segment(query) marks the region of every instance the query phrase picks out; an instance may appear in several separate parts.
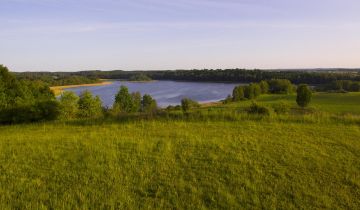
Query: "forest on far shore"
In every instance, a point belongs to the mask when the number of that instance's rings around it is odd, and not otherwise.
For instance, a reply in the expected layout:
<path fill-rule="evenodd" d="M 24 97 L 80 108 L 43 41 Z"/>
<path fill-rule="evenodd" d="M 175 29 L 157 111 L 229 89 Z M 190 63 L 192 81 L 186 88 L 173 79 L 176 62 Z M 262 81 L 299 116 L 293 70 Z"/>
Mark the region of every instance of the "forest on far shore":
<path fill-rule="evenodd" d="M 108 79 L 129 80 L 133 80 L 139 75 L 148 79 L 159 80 L 191 81 L 208 82 L 240 82 L 244 83 L 259 82 L 263 80 L 278 79 L 286 79 L 295 84 L 299 84 L 303 83 L 315 85 L 323 85 L 331 83 L 335 81 L 342 80 L 360 81 L 360 69 L 345 69 L 311 70 L 257 70 L 235 69 L 215 69 L 205 69 L 201 70 L 175 70 L 153 71 L 124 71 L 120 70 L 108 71 L 102 71 L 96 70 L 90 71 L 68 72 L 30 72 L 14 73 L 19 79 L 38 80 L 46 81 L 50 85 L 68 85 L 77 84 L 81 81 L 85 83 L 93 83 L 98 82 L 97 79 Z M 76 83 L 67 78 L 76 78 Z"/>

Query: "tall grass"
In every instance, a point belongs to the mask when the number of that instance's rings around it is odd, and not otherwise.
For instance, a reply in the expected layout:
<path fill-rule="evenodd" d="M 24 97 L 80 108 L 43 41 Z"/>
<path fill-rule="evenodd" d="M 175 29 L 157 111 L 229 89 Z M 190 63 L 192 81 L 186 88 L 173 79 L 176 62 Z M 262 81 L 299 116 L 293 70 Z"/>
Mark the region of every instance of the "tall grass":
<path fill-rule="evenodd" d="M 247 114 L 244 109 L 249 101 L 223 106 L 196 109 L 187 114 L 178 111 L 152 116 L 131 115 L 114 118 L 5 126 L 0 126 L 0 209 L 208 209 L 358 209 L 360 205 L 360 132 L 358 115 L 316 110 L 302 113 L 292 106 L 292 112 L 288 114 L 277 114 L 273 113 L 269 116 Z M 264 101 L 257 102 L 269 106 L 268 102 Z"/>

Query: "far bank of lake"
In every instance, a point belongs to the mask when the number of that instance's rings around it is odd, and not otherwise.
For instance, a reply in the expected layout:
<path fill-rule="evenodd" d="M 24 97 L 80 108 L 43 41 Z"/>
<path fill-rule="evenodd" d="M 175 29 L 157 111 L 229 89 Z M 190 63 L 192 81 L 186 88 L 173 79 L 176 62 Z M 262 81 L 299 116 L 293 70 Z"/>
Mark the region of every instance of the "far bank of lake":
<path fill-rule="evenodd" d="M 104 81 L 97 83 L 85 84 L 73 85 L 57 86 L 50 87 L 50 88 L 54 93 L 56 96 L 61 95 L 64 90 L 66 89 L 66 90 L 75 88 L 84 87 L 102 86 L 109 85 L 113 83 L 112 81 L 104 80 Z"/>

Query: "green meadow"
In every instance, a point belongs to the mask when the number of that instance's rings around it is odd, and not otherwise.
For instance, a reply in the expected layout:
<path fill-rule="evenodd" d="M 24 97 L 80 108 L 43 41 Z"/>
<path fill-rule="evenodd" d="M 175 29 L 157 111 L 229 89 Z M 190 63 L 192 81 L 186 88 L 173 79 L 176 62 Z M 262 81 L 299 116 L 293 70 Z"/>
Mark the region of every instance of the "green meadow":
<path fill-rule="evenodd" d="M 309 107 L 319 112 L 330 114 L 344 115 L 349 114 L 360 115 L 360 92 L 338 93 L 329 93 L 315 92 L 312 101 Z M 281 102 L 288 104 L 293 107 L 296 107 L 296 94 L 287 95 L 281 94 L 276 95 L 272 94 L 267 95 L 263 95 L 256 100 L 260 104 L 268 105 L 275 104 Z M 252 101 L 245 101 L 240 103 L 234 103 L 224 107 L 246 107 L 250 105 Z"/>
<path fill-rule="evenodd" d="M 279 103 L 287 103 L 291 108 L 288 114 L 277 114 L 273 113 L 269 116 L 249 115 L 244 110 L 252 103 L 248 101 L 195 109 L 186 115 L 177 110 L 154 117 L 140 116 L 128 116 L 117 119 L 80 120 L 4 126 L 0 126 L 0 209 L 213 209 L 360 209 L 360 93 L 338 94 L 316 93 L 310 107 L 305 111 L 295 106 L 295 95 L 265 95 L 257 99 L 257 103 L 268 106 Z"/>

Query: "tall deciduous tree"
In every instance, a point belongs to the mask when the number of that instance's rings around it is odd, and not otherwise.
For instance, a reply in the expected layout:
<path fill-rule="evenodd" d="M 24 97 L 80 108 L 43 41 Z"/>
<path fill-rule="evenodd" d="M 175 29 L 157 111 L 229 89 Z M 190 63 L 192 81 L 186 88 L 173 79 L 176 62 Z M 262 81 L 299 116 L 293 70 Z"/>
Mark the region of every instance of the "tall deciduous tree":
<path fill-rule="evenodd" d="M 128 88 L 125 86 L 121 86 L 118 92 L 115 97 L 115 103 L 114 101 L 113 109 L 117 109 L 118 112 L 129 113 L 133 111 L 134 107 L 133 98 L 129 92 Z"/>
<path fill-rule="evenodd" d="M 140 92 L 135 92 L 131 94 L 132 101 L 133 103 L 132 108 L 132 112 L 140 112 L 141 110 L 141 106 L 142 98 Z"/>
<path fill-rule="evenodd" d="M 267 94 L 269 91 L 269 85 L 266 81 L 262 80 L 259 84 L 261 89 L 261 93 L 263 94 Z"/>
<path fill-rule="evenodd" d="M 76 118 L 79 110 L 79 103 L 78 105 L 79 98 L 77 95 L 72 92 L 65 91 L 61 96 L 59 100 L 60 104 L 60 118 L 63 119 L 71 119 Z"/>
<path fill-rule="evenodd" d="M 254 91 L 254 86 L 248 85 L 249 86 L 245 86 L 244 90 L 244 94 L 245 98 L 249 99 L 253 99 L 255 98 Z"/>
<path fill-rule="evenodd" d="M 79 116 L 83 118 L 94 118 L 101 117 L 103 113 L 102 112 L 102 103 L 99 97 L 98 96 L 94 97 L 91 92 L 87 91 L 84 91 L 80 96 L 80 98 L 78 102 L 79 108 Z"/>
<path fill-rule="evenodd" d="M 142 107 L 142 111 L 146 113 L 152 113 L 156 112 L 157 108 L 157 105 L 156 100 L 155 100 L 149 95 L 145 94 L 142 99 L 141 103 Z"/>
<path fill-rule="evenodd" d="M 251 89 L 252 89 L 254 98 L 256 98 L 261 95 L 261 89 L 260 85 L 256 83 L 252 83 L 251 85 L 250 83 Z"/>
<path fill-rule="evenodd" d="M 236 86 L 233 91 L 233 101 L 239 101 L 244 99 L 244 86 Z"/>

